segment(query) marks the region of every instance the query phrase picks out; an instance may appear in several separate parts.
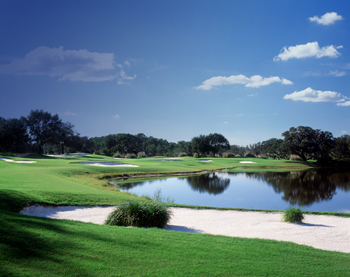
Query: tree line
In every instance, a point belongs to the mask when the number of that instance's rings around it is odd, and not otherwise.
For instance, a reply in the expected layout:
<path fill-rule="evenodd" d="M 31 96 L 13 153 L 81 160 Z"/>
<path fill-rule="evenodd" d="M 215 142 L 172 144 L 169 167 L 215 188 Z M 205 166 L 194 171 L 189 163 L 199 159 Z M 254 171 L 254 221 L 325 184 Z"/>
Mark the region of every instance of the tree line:
<path fill-rule="evenodd" d="M 178 156 L 193 155 L 197 157 L 219 156 L 226 157 L 240 156 L 255 157 L 268 157 L 288 159 L 292 156 L 303 161 L 314 159 L 320 162 L 325 162 L 333 158 L 342 159 L 350 159 L 350 136 L 346 135 L 336 138 L 330 132 L 303 126 L 293 127 L 282 133 L 283 139 L 272 138 L 268 140 L 244 146 L 230 145 L 227 139 L 222 135 L 217 133 L 193 137 L 190 141 L 169 142 L 165 139 L 157 138 L 140 133 L 135 135 L 122 133 L 90 138 L 82 136 L 74 130 L 74 125 L 68 122 L 64 122 L 58 116 L 42 110 L 32 110 L 27 117 L 7 119 L 0 117 L 0 151 L 17 153 L 30 152 L 49 154 L 59 154 L 81 152 L 123 157 L 128 156 L 135 157 L 164 155 L 165 156 Z"/>

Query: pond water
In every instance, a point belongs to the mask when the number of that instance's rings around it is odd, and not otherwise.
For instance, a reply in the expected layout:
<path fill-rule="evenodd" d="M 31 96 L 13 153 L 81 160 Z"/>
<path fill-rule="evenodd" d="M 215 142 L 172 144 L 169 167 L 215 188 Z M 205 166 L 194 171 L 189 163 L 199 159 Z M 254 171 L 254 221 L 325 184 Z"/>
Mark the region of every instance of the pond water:
<path fill-rule="evenodd" d="M 127 191 L 135 194 L 139 196 L 146 195 L 153 197 L 155 192 L 160 189 L 164 200 L 168 197 L 174 199 L 176 204 L 184 204 L 206 206 L 221 207 L 263 209 L 282 210 L 292 206 L 301 206 L 304 210 L 317 211 L 350 212 L 350 172 L 333 171 L 325 170 L 320 171 L 312 170 L 314 171 L 290 172 L 267 172 L 245 173 L 211 173 L 199 175 L 194 175 L 186 177 L 177 177 L 139 182 L 137 181 L 133 182 L 111 181 L 122 191 Z"/>

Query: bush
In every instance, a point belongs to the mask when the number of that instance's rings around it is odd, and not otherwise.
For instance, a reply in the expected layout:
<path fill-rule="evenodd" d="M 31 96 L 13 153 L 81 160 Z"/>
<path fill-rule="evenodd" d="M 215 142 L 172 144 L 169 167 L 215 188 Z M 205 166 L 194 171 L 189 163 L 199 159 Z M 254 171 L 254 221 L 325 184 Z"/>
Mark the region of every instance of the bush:
<path fill-rule="evenodd" d="M 222 154 L 223 159 L 224 158 L 229 158 L 234 157 L 234 154 L 233 153 L 225 152 Z"/>
<path fill-rule="evenodd" d="M 132 159 L 137 158 L 136 154 L 130 153 L 129 153 L 124 157 L 127 158 Z"/>
<path fill-rule="evenodd" d="M 119 151 L 117 152 L 112 156 L 115 158 L 121 158 L 122 156 Z"/>
<path fill-rule="evenodd" d="M 298 161 L 302 161 L 302 159 L 297 155 L 290 155 L 290 159 L 289 157 L 290 160 Z"/>
<path fill-rule="evenodd" d="M 282 221 L 286 222 L 295 223 L 295 222 L 302 223 L 303 219 L 304 221 L 304 216 L 302 211 L 299 207 L 297 208 L 291 207 L 289 208 L 283 212 L 282 217 Z"/>
<path fill-rule="evenodd" d="M 178 156 L 179 157 L 184 157 L 189 155 L 185 152 L 180 152 Z"/>
<path fill-rule="evenodd" d="M 193 156 L 193 158 L 199 158 L 198 152 L 197 154 L 196 152 Z"/>
<path fill-rule="evenodd" d="M 139 158 L 146 157 L 146 153 L 144 152 L 138 152 L 137 154 L 137 158 Z"/>
<path fill-rule="evenodd" d="M 256 156 L 251 152 L 247 152 L 245 155 L 245 157 L 250 157 L 254 158 Z"/>
<path fill-rule="evenodd" d="M 167 206 L 160 202 L 155 201 L 153 202 L 142 202 L 132 201 L 128 203 L 118 207 L 108 215 L 107 219 L 104 224 L 111 225 L 124 226 L 147 227 L 151 227 L 164 228 L 171 217 L 171 213 L 168 209 Z"/>

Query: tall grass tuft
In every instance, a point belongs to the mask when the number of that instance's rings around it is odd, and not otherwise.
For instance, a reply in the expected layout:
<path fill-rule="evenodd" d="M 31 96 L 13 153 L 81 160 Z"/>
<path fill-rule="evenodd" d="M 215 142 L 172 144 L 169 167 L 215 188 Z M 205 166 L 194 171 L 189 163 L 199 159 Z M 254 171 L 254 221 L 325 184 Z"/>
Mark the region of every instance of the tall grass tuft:
<path fill-rule="evenodd" d="M 155 201 L 153 202 L 144 202 L 130 201 L 129 203 L 122 205 L 118 207 L 112 212 L 108 216 L 104 224 L 111 225 L 124 226 L 147 227 L 151 227 L 164 228 L 171 217 L 171 213 L 168 209 L 167 206 L 160 202 Z"/>
<path fill-rule="evenodd" d="M 302 223 L 303 219 L 304 221 L 304 216 L 302 210 L 298 207 L 299 208 L 290 207 L 284 211 L 282 215 L 282 221 L 286 222 L 295 223 L 295 222 Z"/>

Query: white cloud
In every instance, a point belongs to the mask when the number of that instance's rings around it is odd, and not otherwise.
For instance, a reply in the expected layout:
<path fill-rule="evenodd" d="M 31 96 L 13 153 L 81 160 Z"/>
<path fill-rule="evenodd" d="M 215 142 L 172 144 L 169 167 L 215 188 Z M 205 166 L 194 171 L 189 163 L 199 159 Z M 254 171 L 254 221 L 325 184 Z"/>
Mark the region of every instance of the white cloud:
<path fill-rule="evenodd" d="M 293 58 L 299 59 L 303 58 L 316 57 L 316 58 L 327 57 L 335 58 L 341 55 L 341 54 L 336 50 L 341 48 L 344 46 L 335 46 L 331 45 L 320 48 L 318 42 L 316 41 L 314 42 L 310 42 L 306 44 L 298 45 L 294 46 L 284 47 L 279 55 L 274 57 L 273 61 L 280 61 L 278 60 L 286 61 Z"/>
<path fill-rule="evenodd" d="M 115 70 L 123 66 L 115 63 L 115 62 L 113 53 L 104 53 L 90 52 L 84 49 L 78 50 L 64 50 L 62 46 L 58 48 L 51 48 L 42 46 L 26 54 L 24 58 L 15 60 L 8 64 L 0 65 L 0 74 L 31 75 L 58 77 L 60 81 L 67 80 L 72 81 L 97 82 L 111 80 L 118 78 L 124 80 L 128 78 L 123 70 Z"/>
<path fill-rule="evenodd" d="M 340 15 L 339 15 L 335 12 L 329 12 L 320 17 L 317 16 L 311 17 L 308 19 L 312 22 L 315 22 L 322 25 L 330 25 L 335 23 L 335 21 L 341 20 L 344 18 Z"/>
<path fill-rule="evenodd" d="M 341 103 L 337 103 L 338 106 L 350 106 L 350 101 L 348 101 Z"/>
<path fill-rule="evenodd" d="M 204 81 L 201 86 L 195 87 L 196 89 L 209 90 L 216 86 L 226 85 L 241 84 L 246 86 L 247 87 L 252 87 L 257 88 L 261 86 L 264 86 L 272 84 L 277 82 L 289 85 L 294 83 L 284 78 L 282 78 L 282 79 L 276 76 L 274 76 L 266 78 L 259 75 L 255 75 L 249 78 L 244 75 L 232 75 L 228 77 L 223 76 L 219 76 L 213 77 Z"/>
<path fill-rule="evenodd" d="M 332 91 L 325 91 L 315 90 L 310 87 L 309 87 L 304 90 L 300 91 L 296 91 L 290 94 L 285 95 L 283 99 L 289 99 L 294 101 L 315 102 L 343 102 L 347 100 L 348 98 L 340 93 Z M 344 103 L 338 103 L 338 105 L 342 105 L 342 107 Z"/>
<path fill-rule="evenodd" d="M 119 116 L 121 115 L 117 114 L 112 117 L 118 119 L 121 117 Z"/>
<path fill-rule="evenodd" d="M 125 61 L 124 64 L 125 65 L 129 67 L 131 66 L 129 61 Z"/>
<path fill-rule="evenodd" d="M 129 76 L 127 76 L 124 70 L 121 70 L 118 77 L 117 76 L 118 82 L 118 84 L 125 84 L 129 83 L 126 81 L 134 80 L 132 79 L 136 78 L 136 74 L 135 73 L 133 77 Z"/>
<path fill-rule="evenodd" d="M 330 75 L 338 77 L 341 77 L 346 75 L 346 72 L 344 71 L 334 70 L 336 71 L 330 71 L 329 74 Z"/>
<path fill-rule="evenodd" d="M 73 112 L 67 111 L 63 113 L 65 114 L 63 115 L 70 116 L 77 116 L 78 114 Z"/>

